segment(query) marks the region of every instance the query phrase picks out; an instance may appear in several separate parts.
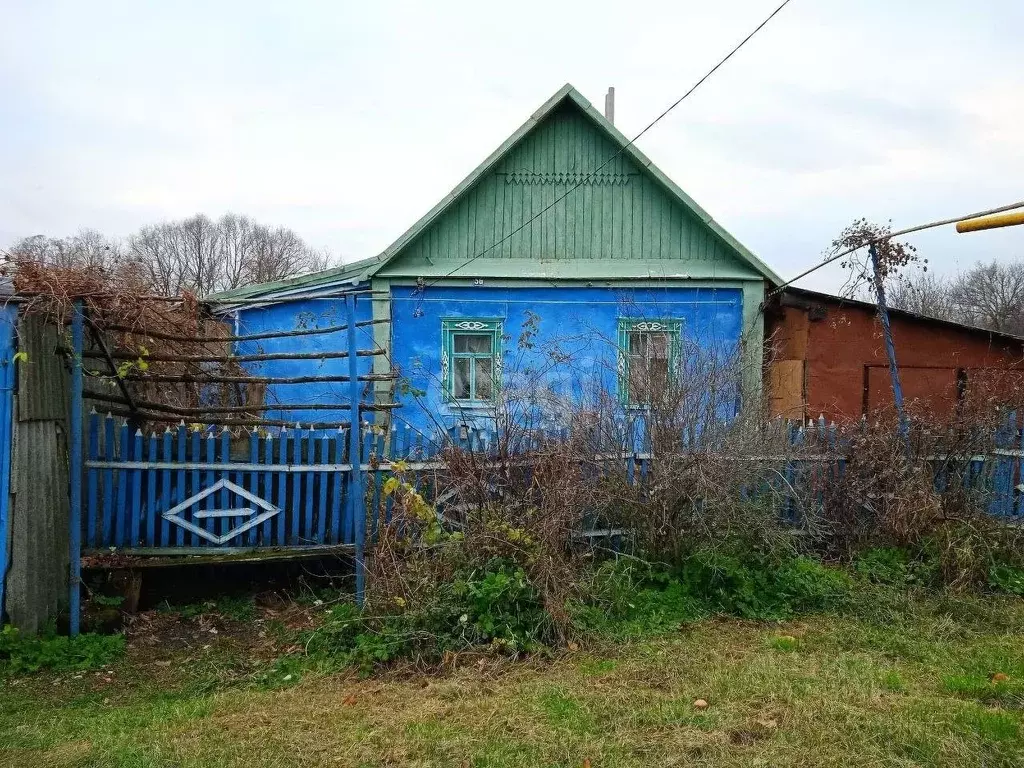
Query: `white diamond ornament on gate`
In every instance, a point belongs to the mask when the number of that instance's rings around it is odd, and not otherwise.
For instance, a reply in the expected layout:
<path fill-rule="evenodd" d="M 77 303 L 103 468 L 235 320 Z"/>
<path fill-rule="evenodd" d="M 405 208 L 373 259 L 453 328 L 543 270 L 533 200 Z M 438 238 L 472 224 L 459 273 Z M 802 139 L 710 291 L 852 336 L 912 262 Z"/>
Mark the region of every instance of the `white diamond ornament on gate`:
<path fill-rule="evenodd" d="M 176 505 L 162 514 L 163 518 L 217 545 L 221 545 L 242 534 L 281 512 L 280 508 L 226 479 L 221 479 L 213 485 Z M 258 513 L 254 507 L 244 507 L 225 509 L 211 509 L 197 510 L 190 516 L 197 519 L 220 518 L 248 518 L 234 528 L 219 536 L 195 524 L 183 516 L 190 508 L 223 488 L 244 499 L 262 511 Z"/>

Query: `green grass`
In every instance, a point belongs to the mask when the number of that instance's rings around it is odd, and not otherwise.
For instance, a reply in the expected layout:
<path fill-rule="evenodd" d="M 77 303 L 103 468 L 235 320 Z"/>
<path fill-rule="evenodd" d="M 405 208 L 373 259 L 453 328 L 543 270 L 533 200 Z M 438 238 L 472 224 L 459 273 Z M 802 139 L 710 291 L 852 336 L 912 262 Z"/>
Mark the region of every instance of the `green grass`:
<path fill-rule="evenodd" d="M 909 600 L 896 594 L 866 596 L 853 615 L 818 615 L 781 623 L 706 619 L 634 639 L 567 653 L 553 660 L 512 661 L 477 655 L 431 675 L 396 669 L 362 679 L 354 672 L 327 674 L 306 670 L 296 684 L 278 688 L 259 685 L 257 672 L 246 678 L 217 676 L 215 665 L 237 663 L 225 658 L 208 659 L 190 649 L 156 680 L 131 667 L 133 656 L 114 666 L 114 682 L 97 691 L 89 675 L 56 674 L 0 680 L 0 766 L 243 766 L 255 768 L 309 765 L 366 766 L 471 766 L 503 768 L 546 766 L 661 766 L 1014 766 L 1024 764 L 1024 601 L 1011 598 L 932 597 Z"/>

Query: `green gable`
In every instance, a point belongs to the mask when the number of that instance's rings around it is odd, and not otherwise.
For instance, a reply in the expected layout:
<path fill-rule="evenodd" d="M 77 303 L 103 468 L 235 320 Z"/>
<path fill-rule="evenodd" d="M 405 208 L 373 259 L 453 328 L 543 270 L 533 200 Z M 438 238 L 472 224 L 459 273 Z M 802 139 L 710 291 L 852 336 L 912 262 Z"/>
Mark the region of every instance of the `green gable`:
<path fill-rule="evenodd" d="M 567 94 L 513 145 L 490 163 L 471 184 L 397 246 L 379 276 L 444 276 L 456 268 L 459 277 L 666 278 L 763 279 L 764 273 L 739 249 L 682 199 L 632 153 L 622 151 L 622 143 L 584 107 Z"/>
<path fill-rule="evenodd" d="M 451 276 L 458 278 L 610 279 L 765 280 L 781 284 L 781 279 L 718 224 L 634 146 L 569 84 L 563 87 L 458 186 L 380 255 L 335 269 L 262 286 L 252 286 L 210 297 L 222 301 L 299 292 L 339 282 L 360 282 L 374 277 L 406 279 Z"/>

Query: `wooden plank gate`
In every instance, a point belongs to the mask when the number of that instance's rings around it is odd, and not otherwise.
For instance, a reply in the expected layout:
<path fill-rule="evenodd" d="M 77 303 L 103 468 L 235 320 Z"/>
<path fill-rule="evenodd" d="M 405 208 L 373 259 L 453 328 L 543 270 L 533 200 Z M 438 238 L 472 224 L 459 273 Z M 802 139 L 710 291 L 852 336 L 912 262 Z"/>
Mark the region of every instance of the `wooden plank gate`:
<path fill-rule="evenodd" d="M 358 357 L 381 353 L 358 348 L 355 292 L 345 297 L 345 325 L 323 329 L 323 333 L 345 330 L 346 349 L 331 356 L 348 358 L 348 376 L 321 377 L 325 381 L 347 383 L 347 402 L 324 404 L 323 411 L 348 409 L 350 420 L 333 428 L 256 429 L 240 436 L 214 423 L 170 426 L 149 434 L 103 410 L 86 413 L 85 400 L 96 398 L 84 389 L 83 359 L 91 354 L 84 349 L 85 315 L 80 301 L 72 318 L 72 364 L 70 446 L 70 634 L 79 633 L 81 554 L 114 550 L 140 555 L 217 553 L 264 548 L 304 550 L 326 547 L 350 547 L 355 557 L 356 597 L 361 602 L 365 584 L 364 552 L 366 537 L 366 480 L 371 442 L 364 437 L 371 432 L 361 417 L 363 412 L 388 407 L 359 402 L 363 382 L 381 377 L 359 373 Z M 245 359 L 283 359 L 290 355 L 247 355 Z M 260 335 L 227 337 L 232 344 L 244 343 Z M 258 410 L 288 410 L 284 404 L 257 407 Z M 292 379 L 263 377 L 263 381 L 290 383 Z M 296 360 L 310 356 L 296 351 Z"/>

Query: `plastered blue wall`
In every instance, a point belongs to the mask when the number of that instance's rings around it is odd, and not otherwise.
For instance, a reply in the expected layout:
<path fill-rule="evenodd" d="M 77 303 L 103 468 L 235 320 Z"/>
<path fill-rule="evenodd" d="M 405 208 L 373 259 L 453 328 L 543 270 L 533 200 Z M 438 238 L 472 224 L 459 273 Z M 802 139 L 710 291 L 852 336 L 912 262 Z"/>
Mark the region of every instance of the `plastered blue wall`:
<path fill-rule="evenodd" d="M 394 414 L 397 422 L 429 436 L 439 429 L 450 430 L 460 424 L 490 429 L 492 413 L 487 409 L 467 409 L 444 401 L 441 384 L 442 318 L 501 318 L 503 322 L 503 383 L 533 386 L 541 385 L 559 400 L 576 403 L 593 397 L 596 387 L 614 395 L 617 391 L 616 354 L 618 318 L 682 319 L 684 337 L 704 350 L 729 354 L 735 349 L 742 333 L 742 290 L 735 288 L 658 287 L 654 288 L 574 287 L 430 287 L 418 293 L 413 287 L 392 286 L 392 357 L 410 391 L 397 397 L 405 406 Z M 519 341 L 531 313 L 537 325 L 529 340 L 533 348 L 520 349 Z M 553 413 L 551 426 L 557 426 L 558 413 Z"/>
<path fill-rule="evenodd" d="M 266 331 L 293 330 L 344 325 L 346 321 L 344 299 L 304 299 L 241 310 L 236 314 L 238 335 L 254 334 Z M 325 405 L 328 410 L 311 410 L 291 411 L 280 409 L 268 411 L 266 417 L 307 424 L 313 422 L 341 423 L 349 421 L 349 410 L 330 407 L 340 403 L 348 403 L 349 383 L 317 383 L 311 384 L 278 384 L 267 387 L 266 404 L 308 403 Z M 342 352 L 347 350 L 347 331 L 333 333 L 266 339 L 236 344 L 236 352 L 241 355 L 282 352 Z M 277 360 L 245 364 L 252 375 L 283 377 L 348 375 L 349 363 L 347 357 L 321 360 Z M 358 296 L 356 302 L 356 321 L 370 320 L 372 312 L 369 296 Z M 356 329 L 359 348 L 367 350 L 374 347 L 372 325 Z M 371 373 L 372 357 L 360 357 L 359 362 L 360 373 Z M 367 382 L 360 385 L 365 394 L 364 401 L 372 401 L 372 383 Z"/>

